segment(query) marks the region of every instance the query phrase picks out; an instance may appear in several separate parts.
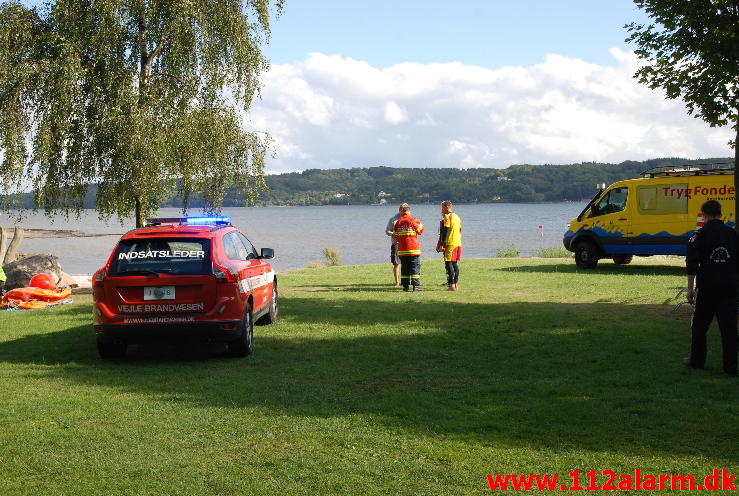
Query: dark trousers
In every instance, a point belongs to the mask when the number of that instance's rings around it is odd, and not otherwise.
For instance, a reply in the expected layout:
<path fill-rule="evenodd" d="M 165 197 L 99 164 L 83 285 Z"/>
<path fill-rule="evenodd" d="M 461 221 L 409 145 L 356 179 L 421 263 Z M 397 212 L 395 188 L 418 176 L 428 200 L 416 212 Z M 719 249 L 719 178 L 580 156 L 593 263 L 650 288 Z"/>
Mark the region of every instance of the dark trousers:
<path fill-rule="evenodd" d="M 457 284 L 459 276 L 459 271 L 458 262 L 446 261 L 445 266 L 447 276 L 447 280 L 448 284 Z"/>
<path fill-rule="evenodd" d="M 732 375 L 737 375 L 737 295 L 733 292 L 708 291 L 698 289 L 691 324 L 692 336 L 690 360 L 693 367 L 704 368 L 706 357 L 706 337 L 708 329 L 715 315 L 720 329 L 723 352 L 723 368 L 726 373 Z"/>
<path fill-rule="evenodd" d="M 420 286 L 420 256 L 400 256 L 401 270 L 401 282 L 404 289 L 408 289 L 410 284 L 415 287 Z"/>

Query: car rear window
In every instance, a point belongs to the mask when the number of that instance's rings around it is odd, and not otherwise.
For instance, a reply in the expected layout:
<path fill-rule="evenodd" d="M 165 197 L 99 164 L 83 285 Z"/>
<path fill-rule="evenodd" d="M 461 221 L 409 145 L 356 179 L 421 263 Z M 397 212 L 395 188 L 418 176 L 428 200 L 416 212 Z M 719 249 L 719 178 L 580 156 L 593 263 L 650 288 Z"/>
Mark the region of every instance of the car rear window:
<path fill-rule="evenodd" d="M 188 275 L 205 274 L 212 273 L 210 250 L 210 240 L 195 238 L 144 238 L 121 240 L 119 244 L 111 264 L 110 275 L 140 274 L 153 272 Z"/>

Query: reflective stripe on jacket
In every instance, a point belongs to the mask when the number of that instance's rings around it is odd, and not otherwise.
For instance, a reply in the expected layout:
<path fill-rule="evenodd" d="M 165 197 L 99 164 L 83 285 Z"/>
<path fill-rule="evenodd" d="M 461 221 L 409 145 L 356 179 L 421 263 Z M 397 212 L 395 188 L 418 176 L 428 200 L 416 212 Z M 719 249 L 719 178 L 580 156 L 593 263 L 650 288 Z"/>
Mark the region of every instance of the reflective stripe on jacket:
<path fill-rule="evenodd" d="M 405 213 L 396 221 L 392 237 L 398 241 L 397 256 L 419 256 L 421 252 L 417 236 L 423 233 L 424 227 L 420 221 L 412 217 L 409 213 Z"/>

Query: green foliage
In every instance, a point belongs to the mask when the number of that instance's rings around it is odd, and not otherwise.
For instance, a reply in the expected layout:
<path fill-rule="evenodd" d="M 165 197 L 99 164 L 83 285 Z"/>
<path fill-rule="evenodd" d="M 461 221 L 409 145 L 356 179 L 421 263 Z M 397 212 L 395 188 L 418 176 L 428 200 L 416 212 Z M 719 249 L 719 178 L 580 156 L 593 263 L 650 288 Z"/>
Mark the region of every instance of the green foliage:
<path fill-rule="evenodd" d="M 329 266 L 337 266 L 341 265 L 341 251 L 338 249 L 330 247 L 323 247 L 323 253 Z"/>
<path fill-rule="evenodd" d="M 572 254 L 567 250 L 563 247 L 545 247 L 547 248 L 542 248 L 535 251 L 533 256 L 541 258 L 570 258 Z"/>
<path fill-rule="evenodd" d="M 668 98 L 673 99 L 680 97 L 685 101 L 688 113 L 704 120 L 713 127 L 731 125 L 735 132 L 735 138 L 729 143 L 735 150 L 734 162 L 739 163 L 739 94 L 739 2 L 735 0 L 634 0 L 653 20 L 654 24 L 645 25 L 632 23 L 625 26 L 631 34 L 627 41 L 636 43 L 638 48 L 635 52 L 639 58 L 648 62 L 634 74 L 640 82 L 652 88 L 663 88 Z"/>
<path fill-rule="evenodd" d="M 635 23 L 626 26 L 631 34 L 627 40 L 638 44 L 637 55 L 648 62 L 637 71 L 636 77 L 651 88 L 663 88 L 670 99 L 682 97 L 690 113 L 714 126 L 722 126 L 732 123 L 736 129 L 739 106 L 739 35 L 736 30 L 739 23 L 739 4 L 734 0 L 697 1 L 693 0 L 635 0 L 636 4 L 646 12 L 656 23 L 647 26 Z"/>
<path fill-rule="evenodd" d="M 345 203 L 358 204 L 378 203 L 380 191 L 388 196 L 381 197 L 392 204 L 438 202 L 447 199 L 457 203 L 494 202 L 536 202 L 589 200 L 595 194 L 597 182 L 609 184 L 619 180 L 637 177 L 642 171 L 656 166 L 687 164 L 711 161 L 727 162 L 727 158 L 699 160 L 666 158 L 640 162 L 629 161 L 618 164 L 586 163 L 559 165 L 512 165 L 506 169 L 404 168 L 379 167 L 346 169 L 308 170 L 303 172 L 270 175 L 265 178 L 269 189 L 261 193 L 257 203 L 267 205 L 319 205 L 331 203 L 334 193 L 347 193 L 349 197 L 340 199 Z"/>
<path fill-rule="evenodd" d="M 637 177 L 642 171 L 658 166 L 670 166 L 711 162 L 730 162 L 731 158 L 715 158 L 696 160 L 666 158 L 637 162 L 629 161 L 617 164 L 586 163 L 563 165 L 516 165 L 503 169 L 468 169 L 440 168 L 434 169 L 381 167 L 345 169 L 309 170 L 303 172 L 269 175 L 265 177 L 269 190 L 261 193 L 255 203 L 262 205 L 284 205 L 373 204 L 381 198 L 394 205 L 406 201 L 413 203 L 436 203 L 448 199 L 456 203 L 499 202 L 515 203 L 571 201 L 589 200 L 596 191 L 596 183 L 609 184 L 619 180 Z M 223 206 L 244 206 L 239 194 L 234 188 L 228 188 L 223 197 Z M 168 199 L 160 203 L 160 206 L 183 208 L 183 199 L 170 190 Z M 91 185 L 84 203 L 86 208 L 93 208 L 97 186 Z M 201 207 L 207 204 L 198 193 L 189 198 L 190 206 Z M 26 196 L 23 201 L 32 207 L 32 198 Z M 336 192 L 348 193 L 344 197 L 336 198 Z M 381 191 L 387 195 L 383 197 L 377 196 Z M 510 180 L 498 180 L 505 177 Z"/>
<path fill-rule="evenodd" d="M 186 207 L 192 194 L 197 194 L 206 209 L 217 210 L 223 202 L 223 192 L 229 187 L 249 200 L 263 185 L 263 165 L 269 139 L 243 130 L 238 112 L 247 112 L 258 86 L 258 75 L 269 67 L 258 46 L 269 34 L 269 0 L 193 2 L 170 2 L 106 0 L 91 2 L 57 0 L 41 10 L 29 9 L 14 1 L 0 3 L 0 180 L 6 188 L 3 209 L 21 205 L 21 194 L 30 186 L 33 190 L 33 206 L 50 214 L 59 209 L 66 215 L 83 208 L 88 186 L 96 184 L 95 206 L 102 218 L 115 215 L 121 218 L 134 211 L 138 225 L 175 191 Z M 275 1 L 278 14 L 283 0 Z"/>
<path fill-rule="evenodd" d="M 521 257 L 521 253 L 519 249 L 514 245 L 512 245 L 508 248 L 501 248 L 497 250 L 497 258 L 516 258 Z"/>

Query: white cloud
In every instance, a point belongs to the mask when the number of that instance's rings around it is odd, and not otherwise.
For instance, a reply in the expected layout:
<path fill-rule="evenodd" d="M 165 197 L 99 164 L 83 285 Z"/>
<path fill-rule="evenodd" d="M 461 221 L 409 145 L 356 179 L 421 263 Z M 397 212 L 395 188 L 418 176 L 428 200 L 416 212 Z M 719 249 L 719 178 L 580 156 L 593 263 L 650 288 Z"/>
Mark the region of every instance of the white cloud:
<path fill-rule="evenodd" d="M 389 124 L 396 125 L 405 122 L 407 119 L 407 115 L 405 110 L 392 100 L 385 105 L 385 121 Z"/>
<path fill-rule="evenodd" d="M 663 93 L 639 85 L 633 76 L 639 62 L 633 53 L 611 49 L 616 66 L 606 67 L 550 53 L 542 63 L 529 67 L 506 67 L 491 69 L 458 63 L 438 64 L 403 63 L 382 70 L 351 58 L 313 53 L 305 60 L 291 65 L 275 65 L 263 78 L 262 100 L 255 101 L 248 119 L 249 128 L 271 133 L 275 139 L 277 157 L 268 161 L 267 170 L 276 172 L 333 167 L 355 167 L 385 165 L 404 167 L 506 167 L 514 163 L 566 163 L 584 161 L 618 162 L 668 156 L 702 157 L 731 155 L 727 143 L 733 133 L 727 128 L 715 129 L 687 115 L 682 101 L 665 99 Z"/>

